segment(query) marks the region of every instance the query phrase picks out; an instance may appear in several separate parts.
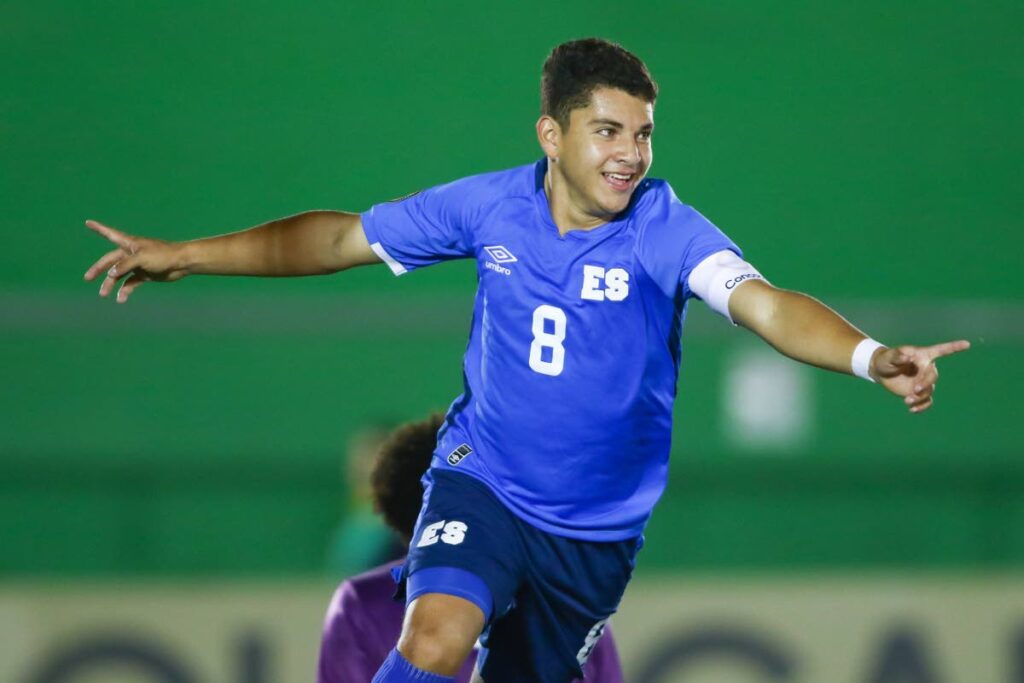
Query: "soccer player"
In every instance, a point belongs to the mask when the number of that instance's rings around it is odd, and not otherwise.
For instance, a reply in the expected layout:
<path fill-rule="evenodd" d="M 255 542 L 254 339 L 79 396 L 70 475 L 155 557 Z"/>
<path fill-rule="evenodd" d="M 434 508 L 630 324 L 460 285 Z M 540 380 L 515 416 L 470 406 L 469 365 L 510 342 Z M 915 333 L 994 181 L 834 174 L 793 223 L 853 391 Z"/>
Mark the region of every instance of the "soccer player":
<path fill-rule="evenodd" d="M 646 522 L 665 486 L 682 326 L 689 299 L 700 299 L 731 322 L 749 329 L 786 356 L 826 369 L 860 376 L 898 395 L 912 414 L 932 406 L 937 358 L 969 348 L 965 340 L 926 346 L 883 346 L 811 296 L 771 286 L 726 235 L 677 197 L 667 182 L 645 177 L 651 164 L 656 86 L 642 60 L 621 47 L 597 38 L 557 45 L 543 66 L 541 114 L 535 128 L 544 157 L 535 163 L 451 182 L 358 214 L 328 211 L 299 214 L 236 233 L 174 244 L 126 234 L 90 220 L 87 225 L 117 245 L 86 271 L 89 281 L 106 272 L 99 294 L 106 297 L 120 280 L 119 303 L 148 280 L 170 281 L 201 273 L 279 276 L 330 273 L 383 260 L 396 276 L 445 260 L 470 257 L 477 262 L 478 290 L 464 366 L 464 393 L 452 403 L 441 431 L 410 553 L 400 575 L 408 603 L 401 637 L 374 681 L 450 682 L 482 633 L 477 671 L 487 683 L 510 681 L 565 682 L 577 676 L 606 620 L 615 611 L 632 572 Z"/>
<path fill-rule="evenodd" d="M 404 606 L 391 598 L 396 586 L 390 570 L 400 567 L 400 563 L 389 563 L 343 582 L 334 594 L 325 619 L 320 652 L 317 683 L 368 683 L 398 640 L 401 629 Z M 380 446 L 373 460 L 369 481 L 374 506 L 389 527 L 408 545 L 411 540 L 420 505 L 422 490 L 420 479 L 430 465 L 444 415 L 434 414 L 430 418 L 400 426 Z M 589 683 L 622 683 L 623 677 L 610 625 L 583 667 L 585 681 Z M 472 652 L 456 677 L 457 683 L 469 683 L 476 657 Z"/>

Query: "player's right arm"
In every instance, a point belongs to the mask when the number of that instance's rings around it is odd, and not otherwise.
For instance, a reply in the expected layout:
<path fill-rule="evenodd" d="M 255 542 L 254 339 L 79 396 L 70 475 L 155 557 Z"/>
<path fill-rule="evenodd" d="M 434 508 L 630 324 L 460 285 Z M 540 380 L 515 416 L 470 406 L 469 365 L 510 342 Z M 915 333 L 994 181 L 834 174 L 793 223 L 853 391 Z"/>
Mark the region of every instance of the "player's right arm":
<path fill-rule="evenodd" d="M 99 295 L 105 297 L 123 280 L 117 295 L 117 302 L 122 304 L 141 283 L 148 281 L 175 281 L 192 274 L 264 276 L 271 277 L 296 276 L 334 273 L 351 267 L 381 262 L 368 243 L 358 214 L 333 211 L 312 211 L 276 220 L 238 232 L 184 242 L 170 242 L 128 234 L 95 221 L 86 221 L 87 226 L 111 242 L 116 248 L 101 257 L 85 272 L 85 279 L 91 281 L 105 272 Z"/>

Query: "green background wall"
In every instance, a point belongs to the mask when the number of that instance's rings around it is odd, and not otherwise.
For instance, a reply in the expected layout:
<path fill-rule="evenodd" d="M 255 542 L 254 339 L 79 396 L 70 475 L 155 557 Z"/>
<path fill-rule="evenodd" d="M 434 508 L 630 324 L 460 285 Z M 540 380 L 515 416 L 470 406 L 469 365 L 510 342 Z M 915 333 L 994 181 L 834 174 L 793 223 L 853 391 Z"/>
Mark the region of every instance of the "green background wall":
<path fill-rule="evenodd" d="M 811 426 L 786 444 L 738 443 L 725 404 L 728 369 L 758 345 L 695 304 L 688 322 L 670 487 L 651 524 L 642 570 L 910 566 L 941 567 L 1020 566 L 1024 557 L 1024 473 L 1017 392 L 1023 384 L 1024 309 L 1021 160 L 1024 149 L 1024 6 L 1017 2 L 694 2 L 572 3 L 240 3 L 11 2 L 0 5 L 0 230 L 0 575 L 320 572 L 328 536 L 344 511 L 340 457 L 346 437 L 367 421 L 415 418 L 456 396 L 474 283 L 472 264 L 446 264 L 396 280 L 381 266 L 336 277 L 273 281 L 197 278 L 170 286 L 146 285 L 123 307 L 99 299 L 80 275 L 106 248 L 81 222 L 92 217 L 133 232 L 177 240 L 228 231 L 315 207 L 354 210 L 460 176 L 528 162 L 540 156 L 533 133 L 540 66 L 552 45 L 575 36 L 599 35 L 619 41 L 645 59 L 660 85 L 653 172 L 729 233 L 774 284 L 812 292 L 884 342 L 922 343 L 966 336 L 974 350 L 944 364 L 937 406 L 923 416 L 910 416 L 874 386 L 837 375 L 793 370 L 810 402 Z"/>

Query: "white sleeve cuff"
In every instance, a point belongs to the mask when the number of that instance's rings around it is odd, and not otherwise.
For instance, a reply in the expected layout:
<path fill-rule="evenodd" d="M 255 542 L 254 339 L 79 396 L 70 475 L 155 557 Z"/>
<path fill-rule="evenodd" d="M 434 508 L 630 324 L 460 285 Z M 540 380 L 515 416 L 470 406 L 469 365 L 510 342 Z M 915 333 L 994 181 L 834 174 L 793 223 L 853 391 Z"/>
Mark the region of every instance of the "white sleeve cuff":
<path fill-rule="evenodd" d="M 693 268 L 687 280 L 690 290 L 713 309 L 735 325 L 729 312 L 728 303 L 731 296 L 737 286 L 746 280 L 757 279 L 764 280 L 763 276 L 753 266 L 742 259 L 732 250 L 723 250 L 710 255 Z"/>
<path fill-rule="evenodd" d="M 390 255 L 383 247 L 380 242 L 373 242 L 370 246 L 373 251 L 383 262 L 387 264 L 395 276 L 399 276 L 406 273 L 407 269 Z"/>

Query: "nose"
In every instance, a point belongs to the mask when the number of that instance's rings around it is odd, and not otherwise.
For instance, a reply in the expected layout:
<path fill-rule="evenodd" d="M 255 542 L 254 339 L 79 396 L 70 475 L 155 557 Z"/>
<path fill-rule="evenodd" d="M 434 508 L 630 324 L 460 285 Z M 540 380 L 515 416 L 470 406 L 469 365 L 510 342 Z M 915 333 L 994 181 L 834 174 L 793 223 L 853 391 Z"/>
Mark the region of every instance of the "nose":
<path fill-rule="evenodd" d="M 616 151 L 618 162 L 635 168 L 642 160 L 640 146 L 638 141 L 627 136 L 621 136 L 621 144 Z"/>

